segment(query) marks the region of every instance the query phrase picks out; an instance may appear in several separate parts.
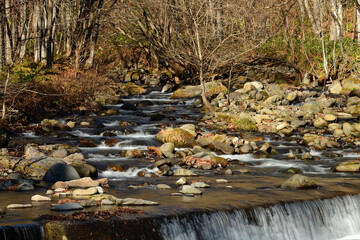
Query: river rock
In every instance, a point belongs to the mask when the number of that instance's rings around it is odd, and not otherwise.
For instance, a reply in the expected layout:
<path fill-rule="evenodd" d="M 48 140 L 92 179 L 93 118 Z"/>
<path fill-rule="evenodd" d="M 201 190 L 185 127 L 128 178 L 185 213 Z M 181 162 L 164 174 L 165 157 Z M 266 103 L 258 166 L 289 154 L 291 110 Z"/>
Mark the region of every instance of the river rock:
<path fill-rule="evenodd" d="M 76 179 L 80 179 L 80 177 L 78 173 L 74 167 L 61 163 L 57 163 L 49 169 L 46 173 L 44 177 L 44 181 L 48 182 L 67 181 Z"/>
<path fill-rule="evenodd" d="M 65 182 L 66 183 L 68 187 L 76 187 L 87 188 L 96 187 L 100 185 L 100 184 L 99 180 L 96 181 L 91 179 L 90 177 L 84 177 L 84 178 L 73 180 Z"/>
<path fill-rule="evenodd" d="M 321 129 L 325 128 L 327 127 L 329 123 L 322 118 L 317 118 L 316 120 L 315 118 L 313 125 L 314 123 L 314 127 Z"/>
<path fill-rule="evenodd" d="M 173 157 L 174 157 L 174 153 L 173 155 L 175 148 L 175 144 L 170 142 L 166 143 L 164 143 L 161 147 L 160 145 L 160 149 L 164 156 L 168 158 Z"/>
<path fill-rule="evenodd" d="M 342 81 L 343 90 L 346 91 L 350 91 L 358 89 L 360 89 L 360 80 L 356 78 L 347 78 Z"/>
<path fill-rule="evenodd" d="M 290 102 L 291 102 L 295 101 L 297 97 L 297 93 L 295 92 L 291 92 L 287 94 L 286 99 Z"/>
<path fill-rule="evenodd" d="M 313 102 L 306 102 L 300 109 L 302 112 L 307 113 L 319 113 L 323 111 L 323 109 L 320 105 L 319 103 Z"/>
<path fill-rule="evenodd" d="M 351 160 L 340 163 L 338 166 L 335 167 L 335 171 L 340 172 L 359 172 L 360 170 L 360 160 Z"/>
<path fill-rule="evenodd" d="M 197 176 L 199 175 L 189 170 L 181 168 L 180 168 L 178 169 L 174 172 L 174 176 Z"/>
<path fill-rule="evenodd" d="M 86 163 L 84 155 L 81 153 L 73 153 L 75 154 L 70 154 L 72 155 L 67 156 L 63 159 L 65 163 L 67 163 L 69 165 L 79 165 L 84 164 Z"/>
<path fill-rule="evenodd" d="M 196 128 L 194 124 L 185 124 L 186 125 L 182 125 L 180 128 L 185 130 L 189 132 L 190 133 L 195 137 L 197 136 L 196 129 Z"/>
<path fill-rule="evenodd" d="M 314 160 L 314 157 L 309 153 L 311 152 L 307 152 L 301 156 L 301 159 L 304 160 Z"/>
<path fill-rule="evenodd" d="M 32 183 L 25 182 L 16 187 L 16 190 L 19 191 L 30 191 L 35 189 L 34 185 L 30 184 Z"/>
<path fill-rule="evenodd" d="M 95 187 L 90 187 L 92 188 L 84 189 L 76 189 L 72 191 L 72 193 L 75 197 L 76 195 L 78 196 L 93 195 L 97 193 L 98 193 L 98 189 Z"/>
<path fill-rule="evenodd" d="M 195 182 L 191 184 L 192 187 L 199 188 L 208 188 L 211 186 L 203 182 Z"/>
<path fill-rule="evenodd" d="M 117 203 L 108 199 L 103 199 L 100 204 L 103 205 L 114 205 Z"/>
<path fill-rule="evenodd" d="M 300 174 L 303 172 L 301 170 L 297 168 L 292 167 L 290 168 L 289 168 L 285 170 L 284 169 L 284 173 L 291 174 Z"/>
<path fill-rule="evenodd" d="M 338 118 L 338 117 L 332 114 L 327 114 L 324 116 L 324 120 L 328 122 L 335 122 Z"/>
<path fill-rule="evenodd" d="M 230 182 L 226 179 L 216 179 L 215 182 L 221 184 Z"/>
<path fill-rule="evenodd" d="M 139 199 L 131 198 L 127 198 L 121 199 L 117 198 L 116 201 L 117 205 L 128 206 L 152 206 L 159 205 L 159 203 L 151 201 Z"/>
<path fill-rule="evenodd" d="M 175 185 L 180 186 L 185 185 L 187 183 L 187 179 L 184 177 L 183 177 L 179 179 L 175 182 Z"/>
<path fill-rule="evenodd" d="M 181 190 L 180 192 L 184 194 L 188 194 L 201 195 L 202 193 L 201 191 L 196 188 L 189 185 L 183 185 Z"/>
<path fill-rule="evenodd" d="M 277 154 L 277 152 L 274 148 L 270 143 L 266 142 L 260 149 L 260 151 L 270 154 Z"/>
<path fill-rule="evenodd" d="M 209 148 L 212 150 L 216 151 L 220 151 L 226 154 L 233 154 L 235 150 L 233 149 L 235 148 L 226 143 L 219 141 L 215 141 L 210 144 L 209 143 Z"/>
<path fill-rule="evenodd" d="M 68 184 L 62 181 L 57 181 L 59 182 L 54 183 L 51 187 L 52 190 L 63 189 L 67 189 L 70 187 L 67 185 Z"/>
<path fill-rule="evenodd" d="M 56 206 L 50 209 L 53 211 L 69 211 L 82 210 L 83 208 L 84 207 L 79 204 L 75 203 L 68 203 L 64 204 L 61 204 Z"/>
<path fill-rule="evenodd" d="M 360 137 L 360 132 L 355 129 L 350 123 L 346 122 L 343 125 L 343 130 L 344 134 L 348 137 Z"/>
<path fill-rule="evenodd" d="M 31 208 L 34 206 L 30 204 L 10 204 L 9 206 L 8 204 L 6 208 L 9 209 L 18 209 L 27 208 Z"/>
<path fill-rule="evenodd" d="M 96 168 L 94 166 L 87 164 L 84 164 L 80 165 L 72 165 L 76 170 L 80 176 L 81 178 L 86 177 L 96 178 L 98 176 L 98 172 Z"/>
<path fill-rule="evenodd" d="M 127 150 L 125 153 L 125 157 L 128 158 L 140 158 L 144 156 L 144 153 L 141 151 L 137 149 L 130 149 L 132 150 Z"/>
<path fill-rule="evenodd" d="M 27 146 L 25 151 L 25 159 L 41 158 L 46 156 L 46 154 L 42 152 L 39 151 L 37 147 L 33 146 Z"/>
<path fill-rule="evenodd" d="M 99 203 L 97 201 L 93 200 L 80 200 L 78 204 L 85 208 L 90 207 L 95 207 L 99 205 Z"/>
<path fill-rule="evenodd" d="M 43 201 L 51 201 L 51 198 L 44 196 L 39 195 L 35 195 L 31 197 L 31 201 L 36 201 L 34 202 Z"/>
<path fill-rule="evenodd" d="M 65 149 L 57 149 L 55 150 L 51 153 L 51 155 L 52 157 L 62 159 L 68 156 L 69 154 L 69 152 Z"/>
<path fill-rule="evenodd" d="M 314 180 L 309 177 L 298 174 L 295 174 L 284 182 L 282 183 L 281 188 L 286 189 L 301 189 L 316 188 L 317 186 L 317 185 Z"/>
<path fill-rule="evenodd" d="M 168 185 L 164 184 L 159 184 L 155 187 L 157 187 L 157 189 L 163 190 L 167 190 L 172 188 Z"/>
<path fill-rule="evenodd" d="M 170 142 L 174 143 L 176 147 L 193 147 L 195 144 L 195 140 L 193 135 L 189 132 L 183 129 L 179 128 L 169 128 L 161 130 L 158 134 L 157 133 L 156 139 L 161 142 Z"/>
<path fill-rule="evenodd" d="M 329 87 L 329 92 L 333 94 L 340 94 L 342 90 L 342 86 L 340 81 L 334 81 Z"/>

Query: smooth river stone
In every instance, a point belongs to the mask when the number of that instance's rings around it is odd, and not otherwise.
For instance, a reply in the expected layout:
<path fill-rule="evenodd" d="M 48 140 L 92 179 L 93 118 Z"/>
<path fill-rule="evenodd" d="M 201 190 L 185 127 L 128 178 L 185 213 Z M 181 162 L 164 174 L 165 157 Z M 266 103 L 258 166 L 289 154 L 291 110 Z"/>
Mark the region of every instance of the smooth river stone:
<path fill-rule="evenodd" d="M 201 191 L 196 188 L 189 185 L 184 185 L 182 188 L 182 190 L 180 192 L 184 194 L 188 194 L 201 195 L 202 193 Z"/>
<path fill-rule="evenodd" d="M 64 204 L 58 205 L 52 208 L 51 209 L 51 210 L 56 211 L 69 211 L 82 210 L 83 208 L 82 206 L 76 203 L 68 203 Z"/>
<path fill-rule="evenodd" d="M 97 193 L 98 193 L 98 189 L 95 187 L 90 187 L 92 188 L 84 189 L 77 189 L 73 190 L 72 194 L 74 195 L 83 196 L 89 195 L 93 195 Z"/>
<path fill-rule="evenodd" d="M 11 204 L 7 206 L 7 209 L 18 209 L 26 208 L 30 208 L 34 207 L 30 204 Z"/>
<path fill-rule="evenodd" d="M 191 184 L 192 187 L 199 188 L 208 188 L 211 186 L 203 182 L 195 182 Z"/>
<path fill-rule="evenodd" d="M 126 199 L 117 199 L 116 201 L 117 205 L 130 206 L 150 206 L 159 205 L 159 203 L 151 201 L 144 200 L 140 199 L 128 198 L 124 198 Z"/>
<path fill-rule="evenodd" d="M 31 197 L 31 201 L 36 201 L 34 202 L 41 201 L 51 201 L 51 198 L 44 196 L 39 195 L 35 195 Z"/>

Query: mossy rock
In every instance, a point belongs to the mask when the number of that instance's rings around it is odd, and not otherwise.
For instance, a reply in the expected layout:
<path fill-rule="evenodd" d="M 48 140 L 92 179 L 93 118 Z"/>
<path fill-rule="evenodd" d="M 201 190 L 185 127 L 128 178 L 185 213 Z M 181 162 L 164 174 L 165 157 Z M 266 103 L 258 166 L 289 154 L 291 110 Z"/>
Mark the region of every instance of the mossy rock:
<path fill-rule="evenodd" d="M 121 87 L 122 89 L 126 91 L 127 94 L 132 95 L 141 95 L 146 93 L 147 91 L 146 89 L 140 86 L 133 83 L 127 83 Z"/>
<path fill-rule="evenodd" d="M 161 130 L 158 134 L 157 133 L 156 139 L 161 142 L 166 143 L 166 142 L 170 142 L 174 143 L 176 147 L 191 147 L 195 146 L 195 140 L 193 135 L 189 132 L 183 129 L 179 128 L 169 128 Z"/>
<path fill-rule="evenodd" d="M 172 99 L 183 98 L 190 98 L 199 97 L 201 94 L 201 87 L 202 86 L 199 85 L 195 86 L 186 86 L 175 91 L 171 97 Z M 209 82 L 205 84 L 205 89 L 206 95 L 207 97 L 211 97 L 218 94 L 223 92 L 224 94 L 227 90 L 227 89 L 221 82 L 215 81 L 213 82 Z"/>
<path fill-rule="evenodd" d="M 257 131 L 256 123 L 250 119 L 246 118 L 240 118 L 242 119 L 235 120 L 235 127 L 237 130 L 248 131 Z"/>

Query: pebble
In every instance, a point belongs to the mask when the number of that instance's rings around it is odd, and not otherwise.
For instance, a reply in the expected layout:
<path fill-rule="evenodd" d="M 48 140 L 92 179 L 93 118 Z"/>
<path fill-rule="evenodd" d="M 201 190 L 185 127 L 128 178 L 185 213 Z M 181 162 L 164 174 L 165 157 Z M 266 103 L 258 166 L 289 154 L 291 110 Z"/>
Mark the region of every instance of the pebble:
<path fill-rule="evenodd" d="M 90 187 L 92 188 L 84 189 L 77 189 L 73 190 L 72 194 L 75 195 L 83 196 L 86 195 L 93 195 L 97 193 L 98 193 L 98 189 L 95 187 Z"/>
<path fill-rule="evenodd" d="M 55 192 L 54 191 L 50 189 L 48 190 L 47 190 L 45 194 L 47 195 L 51 195 Z"/>

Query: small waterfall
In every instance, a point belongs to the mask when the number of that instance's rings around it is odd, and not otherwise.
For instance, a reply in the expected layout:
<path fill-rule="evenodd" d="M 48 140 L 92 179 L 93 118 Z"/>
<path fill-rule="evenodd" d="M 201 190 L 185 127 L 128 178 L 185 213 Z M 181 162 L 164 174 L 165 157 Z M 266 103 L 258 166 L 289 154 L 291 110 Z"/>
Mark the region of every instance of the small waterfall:
<path fill-rule="evenodd" d="M 180 216 L 166 219 L 161 226 L 160 231 L 164 239 L 179 240 L 194 240 L 198 239 L 205 240 L 261 240 L 267 240 L 271 239 L 276 240 L 306 240 L 311 239 L 315 240 L 348 239 L 359 239 L 360 227 L 360 195 L 350 196 L 337 197 L 330 199 L 307 201 L 279 204 L 265 208 L 260 207 L 244 210 L 238 210 L 229 212 L 223 211 L 195 214 L 184 216 Z M 356 237 L 349 237 L 349 236 L 359 235 Z"/>
<path fill-rule="evenodd" d="M 12 226 L 0 227 L 0 239 L 3 240 L 45 240 L 45 235 L 44 230 L 41 224 L 27 224 L 23 225 L 18 225 Z"/>

